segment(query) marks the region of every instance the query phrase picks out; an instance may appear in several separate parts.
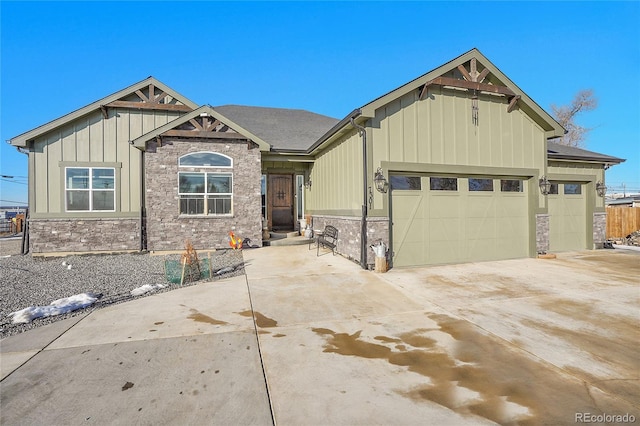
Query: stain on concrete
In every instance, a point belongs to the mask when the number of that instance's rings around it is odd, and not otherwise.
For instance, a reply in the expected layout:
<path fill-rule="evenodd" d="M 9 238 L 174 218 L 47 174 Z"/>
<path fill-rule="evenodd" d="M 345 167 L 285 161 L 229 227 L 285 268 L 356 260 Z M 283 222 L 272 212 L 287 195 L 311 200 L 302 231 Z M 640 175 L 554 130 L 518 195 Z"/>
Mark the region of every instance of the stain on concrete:
<path fill-rule="evenodd" d="M 125 391 L 133 387 L 134 385 L 135 384 L 127 381 L 123 387 L 122 386 L 122 391 Z"/>
<path fill-rule="evenodd" d="M 215 319 L 211 317 L 201 313 L 194 309 L 190 309 L 191 313 L 187 318 L 197 322 L 206 323 L 213 325 L 224 325 L 228 324 L 227 322 Z"/>
<path fill-rule="evenodd" d="M 400 394 L 417 402 L 424 401 L 434 402 L 463 415 L 476 415 L 501 424 L 543 424 L 574 423 L 575 412 L 626 412 L 633 411 L 633 405 L 620 400 L 602 399 L 595 401 L 582 382 L 558 368 L 543 362 L 495 337 L 484 333 L 471 323 L 442 314 L 432 314 L 428 317 L 438 324 L 437 333 L 446 333 L 456 341 L 448 349 L 439 346 L 436 340 L 429 337 L 429 330 L 417 329 L 394 336 L 378 336 L 373 339 L 383 344 L 367 342 L 360 330 L 352 334 L 335 332 L 324 328 L 315 328 L 311 330 L 326 340 L 323 352 L 363 358 L 383 360 L 392 365 L 403 367 L 428 379 L 425 385 L 403 390 L 395 390 Z"/>
<path fill-rule="evenodd" d="M 388 337 L 386 336 L 377 336 L 373 338 L 375 339 L 385 343 L 398 343 L 402 341 L 401 339 Z"/>
<path fill-rule="evenodd" d="M 273 337 L 275 338 L 279 338 L 286 337 L 286 335 L 282 334 L 274 334 Z"/>
<path fill-rule="evenodd" d="M 640 392 L 640 382 L 636 373 L 640 370 L 640 356 L 636 345 L 640 340 L 640 331 L 635 323 L 630 319 L 625 322 L 622 317 L 612 318 L 598 314 L 590 318 L 594 325 L 577 327 L 573 329 L 552 324 L 536 322 L 528 320 L 523 321 L 523 325 L 540 330 L 549 335 L 557 337 L 562 341 L 569 343 L 567 350 L 578 352 L 581 356 L 593 359 L 600 364 L 608 367 L 612 370 L 606 374 L 606 378 L 590 372 L 588 363 L 581 368 L 569 366 L 560 366 L 566 371 L 586 382 L 594 384 L 599 388 L 626 400 L 631 403 L 636 403 Z M 604 333 L 597 326 L 600 321 L 606 323 L 607 329 L 615 331 L 612 333 Z M 613 327 L 617 320 L 617 327 Z M 584 318 L 585 322 L 589 317 Z"/>
<path fill-rule="evenodd" d="M 160 321 L 159 322 L 155 322 L 154 325 L 161 325 L 165 323 L 161 321 Z"/>
<path fill-rule="evenodd" d="M 328 343 L 325 347 L 324 352 L 337 353 L 342 355 L 355 356 L 365 358 L 388 358 L 391 352 L 389 348 L 385 346 L 371 343 L 360 340 L 361 330 L 350 335 L 346 333 L 336 333 L 331 330 L 322 328 L 315 328 L 311 330 L 320 335 L 330 336 Z"/>
<path fill-rule="evenodd" d="M 246 310 L 238 313 L 240 315 L 247 317 L 254 317 L 256 322 L 257 326 L 263 328 L 269 328 L 277 326 L 277 321 L 266 316 L 258 312 L 255 312 L 250 310 Z"/>

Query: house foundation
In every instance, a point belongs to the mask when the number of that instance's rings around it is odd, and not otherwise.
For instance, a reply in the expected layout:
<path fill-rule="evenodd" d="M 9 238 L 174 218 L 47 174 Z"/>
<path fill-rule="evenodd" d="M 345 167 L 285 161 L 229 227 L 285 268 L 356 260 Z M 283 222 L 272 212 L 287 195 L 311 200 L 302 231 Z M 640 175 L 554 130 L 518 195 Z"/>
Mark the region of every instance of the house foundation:
<path fill-rule="evenodd" d="M 313 230 L 322 230 L 325 226 L 330 225 L 338 229 L 338 239 L 336 252 L 349 259 L 359 264 L 360 262 L 362 218 L 358 217 L 322 215 L 313 215 Z M 369 246 L 382 242 L 389 248 L 389 219 L 386 217 L 370 217 L 366 219 L 367 223 L 367 238 L 366 257 L 367 269 L 373 269 L 375 262 L 375 255 Z"/>
<path fill-rule="evenodd" d="M 87 218 L 89 219 L 29 219 L 29 249 L 31 253 L 36 254 L 58 252 L 112 252 L 135 251 L 140 250 L 140 220 L 136 218 L 126 219 Z"/>

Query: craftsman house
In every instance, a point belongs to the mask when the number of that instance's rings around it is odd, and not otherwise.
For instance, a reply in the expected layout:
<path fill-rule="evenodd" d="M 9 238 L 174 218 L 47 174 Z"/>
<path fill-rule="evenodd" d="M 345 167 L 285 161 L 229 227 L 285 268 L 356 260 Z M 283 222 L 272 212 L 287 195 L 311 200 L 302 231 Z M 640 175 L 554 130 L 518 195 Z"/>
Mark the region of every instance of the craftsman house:
<path fill-rule="evenodd" d="M 390 249 L 389 259 L 394 266 L 437 264 L 535 256 L 539 252 L 593 249 L 605 241 L 604 170 L 622 159 L 553 143 L 565 130 L 476 49 L 472 50 L 355 110 L 340 120 L 301 110 L 238 106 L 199 106 L 151 77 L 10 140 L 11 144 L 29 154 L 30 250 L 35 254 L 64 251 L 84 252 L 182 249 L 187 238 L 198 248 L 226 247 L 229 230 L 261 247 L 263 222 L 272 230 L 298 229 L 298 221 L 309 214 L 316 230 L 330 223 L 340 230 L 337 251 L 367 267 L 374 263 L 370 245 L 383 241 Z"/>

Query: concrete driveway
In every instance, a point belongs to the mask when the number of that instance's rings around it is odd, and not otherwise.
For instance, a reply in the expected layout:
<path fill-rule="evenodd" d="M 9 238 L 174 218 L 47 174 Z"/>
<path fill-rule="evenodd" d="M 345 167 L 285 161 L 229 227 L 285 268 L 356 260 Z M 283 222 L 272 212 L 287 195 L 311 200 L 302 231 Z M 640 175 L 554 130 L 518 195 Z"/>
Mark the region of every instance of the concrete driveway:
<path fill-rule="evenodd" d="M 640 422 L 640 328 L 640 253 L 617 250 L 565 254 L 554 260 L 529 259 L 395 270 L 382 275 L 364 271 L 350 261 L 330 254 L 318 257 L 304 246 L 266 248 L 244 251 L 247 276 L 177 290 L 96 311 L 87 316 L 55 324 L 2 340 L 1 424 L 103 424 L 272 424 L 288 425 L 363 424 L 573 424 L 578 417 L 630 415 Z"/>
<path fill-rule="evenodd" d="M 300 258 L 287 250 L 245 253 L 254 309 L 274 321 L 275 327 L 261 328 L 260 343 L 277 424 L 456 424 L 494 422 L 504 424 L 573 424 L 580 413 L 632 414 L 640 421 L 640 354 L 640 252 L 605 251 L 565 254 L 554 260 L 528 259 L 422 268 L 395 269 L 383 275 L 359 270 L 338 257 Z M 271 266 L 271 274 L 259 273 Z"/>

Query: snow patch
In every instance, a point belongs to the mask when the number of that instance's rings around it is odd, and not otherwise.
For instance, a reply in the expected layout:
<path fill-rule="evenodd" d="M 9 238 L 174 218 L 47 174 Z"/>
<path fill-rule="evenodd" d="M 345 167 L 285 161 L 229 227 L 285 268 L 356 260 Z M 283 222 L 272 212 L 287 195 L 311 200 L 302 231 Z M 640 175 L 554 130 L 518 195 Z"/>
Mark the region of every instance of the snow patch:
<path fill-rule="evenodd" d="M 21 323 L 27 323 L 37 318 L 59 315 L 69 312 L 87 307 L 92 305 L 99 299 L 100 295 L 89 293 L 83 293 L 53 301 L 49 306 L 40 306 L 30 307 L 8 314 L 14 324 Z"/>
<path fill-rule="evenodd" d="M 165 288 L 166 286 L 162 284 L 155 284 L 153 285 L 147 284 L 140 287 L 136 288 L 130 292 L 132 296 L 139 296 L 146 293 L 160 289 Z"/>

